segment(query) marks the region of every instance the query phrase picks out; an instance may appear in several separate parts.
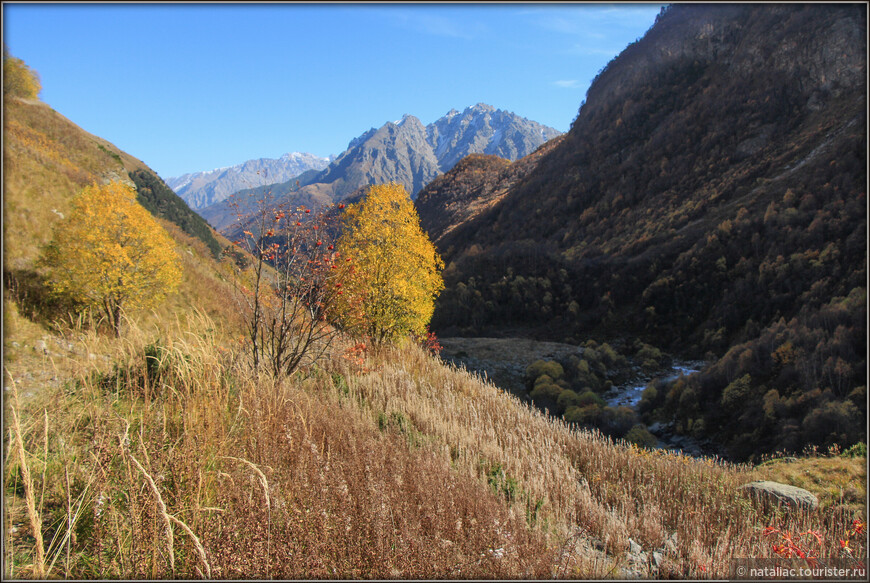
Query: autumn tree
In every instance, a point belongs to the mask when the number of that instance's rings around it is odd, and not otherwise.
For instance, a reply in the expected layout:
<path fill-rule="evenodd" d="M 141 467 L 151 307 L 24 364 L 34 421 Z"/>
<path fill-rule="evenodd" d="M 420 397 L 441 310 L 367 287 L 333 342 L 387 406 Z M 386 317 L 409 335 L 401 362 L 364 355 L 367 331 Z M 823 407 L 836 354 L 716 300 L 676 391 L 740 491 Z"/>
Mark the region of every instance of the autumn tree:
<path fill-rule="evenodd" d="M 154 307 L 179 285 L 182 273 L 179 259 L 170 236 L 144 208 L 136 202 L 136 190 L 120 181 L 103 185 L 93 184 L 85 188 L 73 199 L 69 215 L 55 226 L 52 240 L 44 250 L 42 261 L 52 272 L 51 287 L 55 293 L 67 296 L 105 314 L 116 336 L 120 334 L 121 310 Z"/>
<path fill-rule="evenodd" d="M 236 262 L 233 266 L 237 305 L 246 327 L 246 343 L 255 371 L 265 367 L 273 376 L 288 375 L 301 366 L 313 364 L 329 349 L 338 332 L 330 318 L 351 268 L 335 248 L 333 237 L 337 234 L 337 215 L 328 207 L 316 211 L 302 206 L 293 208 L 276 202 L 268 192 L 252 195 L 256 199 L 242 201 L 233 196 L 229 203 L 236 213 L 239 238 L 234 241 L 235 249 L 228 253 L 239 257 L 238 251 L 243 249 L 252 260 L 244 263 Z"/>
<path fill-rule="evenodd" d="M 3 70 L 4 97 L 8 96 L 31 99 L 36 99 L 41 89 L 41 85 L 38 74 L 25 64 L 23 60 L 14 57 L 9 54 L 8 48 L 4 44 Z"/>
<path fill-rule="evenodd" d="M 346 313 L 346 323 L 379 345 L 385 342 L 394 341 L 410 333 L 422 335 L 433 314 L 435 299 L 444 286 L 441 274 L 443 263 L 426 233 L 422 230 L 415 207 L 402 185 L 392 183 L 371 187 L 362 201 L 348 206 L 344 216 L 343 231 L 337 246 L 343 256 L 355 266 L 355 276 L 349 280 L 344 302 L 356 302 L 357 310 Z"/>

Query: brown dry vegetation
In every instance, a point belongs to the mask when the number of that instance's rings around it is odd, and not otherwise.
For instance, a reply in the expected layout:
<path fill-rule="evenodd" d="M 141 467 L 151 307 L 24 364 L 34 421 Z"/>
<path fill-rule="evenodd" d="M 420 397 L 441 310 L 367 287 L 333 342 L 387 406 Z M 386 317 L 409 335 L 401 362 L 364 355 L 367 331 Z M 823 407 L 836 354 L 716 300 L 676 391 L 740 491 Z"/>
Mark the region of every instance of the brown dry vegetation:
<path fill-rule="evenodd" d="M 797 533 L 812 528 L 835 545 L 819 549 L 823 556 L 837 556 L 852 515 L 830 509 L 799 515 L 764 515 L 734 490 L 742 483 L 763 476 L 760 470 L 616 444 L 542 415 L 478 377 L 444 365 L 415 346 L 391 347 L 358 361 L 340 345 L 325 364 L 276 381 L 255 378 L 240 352 L 236 337 L 199 311 L 174 320 L 155 317 L 129 323 L 125 337 L 117 341 L 84 328 L 67 335 L 84 353 L 109 357 L 78 360 L 67 381 L 19 403 L 14 376 L 6 372 L 10 409 L 21 420 L 19 433 L 12 425 L 5 436 L 6 576 L 159 578 L 198 577 L 227 578 L 524 578 L 625 576 L 630 573 L 625 551 L 630 537 L 649 551 L 675 541 L 655 576 L 728 577 L 731 557 L 772 556 L 771 543 L 761 532 L 768 525 Z M 43 555 L 38 554 L 33 525 L 41 524 Z M 853 552 L 864 555 L 863 541 L 853 540 Z"/>

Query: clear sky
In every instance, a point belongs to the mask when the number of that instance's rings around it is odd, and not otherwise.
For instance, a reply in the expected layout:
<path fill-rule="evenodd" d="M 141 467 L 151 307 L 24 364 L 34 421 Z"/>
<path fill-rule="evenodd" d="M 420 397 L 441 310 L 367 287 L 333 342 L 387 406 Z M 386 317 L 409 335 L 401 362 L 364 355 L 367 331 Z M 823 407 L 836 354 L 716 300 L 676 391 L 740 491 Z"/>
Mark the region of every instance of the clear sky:
<path fill-rule="evenodd" d="M 106 139 L 147 164 L 165 178 L 298 151 L 324 156 L 343 153 L 352 138 L 410 113 L 427 125 L 449 112 L 483 102 L 566 132 L 575 118 L 592 78 L 619 52 L 649 29 L 662 5 L 645 3 L 477 4 L 332 4 L 328 3 L 202 4 L 60 4 L 3 2 L 3 38 L 13 56 L 23 59 L 42 78 L 42 100 L 85 130 Z"/>

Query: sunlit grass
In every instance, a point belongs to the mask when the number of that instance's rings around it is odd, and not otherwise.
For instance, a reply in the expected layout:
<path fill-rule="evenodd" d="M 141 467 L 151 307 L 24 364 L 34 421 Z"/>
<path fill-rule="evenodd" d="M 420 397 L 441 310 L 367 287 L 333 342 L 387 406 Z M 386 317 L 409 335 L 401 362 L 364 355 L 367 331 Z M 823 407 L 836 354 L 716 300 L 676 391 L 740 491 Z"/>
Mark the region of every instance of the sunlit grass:
<path fill-rule="evenodd" d="M 629 538 L 649 552 L 661 550 L 660 566 L 644 573 L 655 577 L 728 578 L 732 557 L 776 557 L 768 526 L 783 532 L 819 532 L 822 556 L 841 556 L 837 540 L 848 539 L 851 520 L 863 520 L 863 506 L 833 509 L 825 501 L 817 512 L 765 514 L 737 491 L 741 483 L 778 477 L 775 465 L 758 468 L 640 448 L 575 429 L 524 404 L 476 375 L 445 365 L 413 344 L 366 353 L 353 341 L 340 341 L 322 363 L 278 380 L 255 374 L 231 331 L 201 310 L 186 310 L 173 319 L 157 313 L 127 320 L 121 340 L 87 325 L 67 327 L 63 338 L 79 350 L 66 358 L 29 366 L 54 366 L 61 381 L 19 401 L 7 399 L 7 410 L 20 420 L 18 433 L 6 434 L 6 576 L 37 576 L 89 578 L 393 578 L 603 578 L 638 573 L 628 561 Z M 845 484 L 854 474 L 839 476 L 834 458 L 800 461 L 816 468 L 819 480 Z M 852 552 L 864 553 L 863 538 L 851 537 Z M 32 530 L 41 523 L 42 557 Z M 812 478 L 797 484 L 820 492 Z M 6 384 L 15 385 L 15 374 L 6 370 Z"/>

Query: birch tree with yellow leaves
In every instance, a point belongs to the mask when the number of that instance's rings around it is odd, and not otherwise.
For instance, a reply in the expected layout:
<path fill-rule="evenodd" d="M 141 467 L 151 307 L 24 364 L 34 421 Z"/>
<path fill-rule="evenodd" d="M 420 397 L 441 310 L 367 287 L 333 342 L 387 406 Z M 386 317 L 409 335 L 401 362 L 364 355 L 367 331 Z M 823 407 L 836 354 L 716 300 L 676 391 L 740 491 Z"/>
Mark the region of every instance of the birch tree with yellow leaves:
<path fill-rule="evenodd" d="M 377 345 L 397 340 L 409 334 L 423 335 L 434 311 L 434 303 L 444 285 L 441 273 L 444 264 L 427 234 L 422 230 L 416 210 L 409 196 L 401 184 L 390 183 L 371 187 L 362 201 L 348 206 L 344 216 L 343 231 L 338 243 L 339 252 L 355 267 L 354 277 L 348 279 L 344 294 L 346 310 L 341 319 L 348 328 L 361 333 Z"/>
<path fill-rule="evenodd" d="M 154 307 L 178 287 L 182 274 L 180 260 L 171 237 L 136 200 L 136 193 L 132 186 L 118 182 L 103 185 L 93 184 L 85 188 L 73 199 L 69 215 L 55 226 L 52 240 L 43 252 L 43 264 L 51 270 L 51 286 L 54 293 L 67 296 L 105 315 L 115 335 L 120 336 L 122 310 Z"/>

